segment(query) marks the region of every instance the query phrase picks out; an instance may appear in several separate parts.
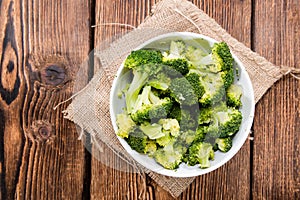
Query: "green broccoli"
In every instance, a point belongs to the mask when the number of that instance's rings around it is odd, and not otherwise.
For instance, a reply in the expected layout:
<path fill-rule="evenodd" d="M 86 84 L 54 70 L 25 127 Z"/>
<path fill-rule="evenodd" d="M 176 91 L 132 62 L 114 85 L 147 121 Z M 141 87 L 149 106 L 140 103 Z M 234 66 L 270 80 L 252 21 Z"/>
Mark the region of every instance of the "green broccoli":
<path fill-rule="evenodd" d="M 208 126 L 203 126 L 199 125 L 196 131 L 194 142 L 203 142 L 205 139 L 206 135 L 208 132 Z"/>
<path fill-rule="evenodd" d="M 223 152 L 228 152 L 232 147 L 232 139 L 231 137 L 228 137 L 224 138 L 217 138 L 215 142 L 216 143 L 219 150 Z"/>
<path fill-rule="evenodd" d="M 129 132 L 133 131 L 136 127 L 136 125 L 129 115 L 126 113 L 120 113 L 122 114 L 118 114 L 116 119 L 116 123 L 118 127 L 117 135 L 123 138 L 128 138 Z"/>
<path fill-rule="evenodd" d="M 185 57 L 183 56 L 185 51 L 186 45 L 182 40 L 177 40 L 179 41 L 171 41 L 170 46 L 170 47 L 169 51 L 164 53 L 163 56 L 164 57 L 170 59 L 174 59 L 181 58 Z"/>
<path fill-rule="evenodd" d="M 232 106 L 233 107 L 238 108 L 242 105 L 241 98 L 242 94 L 242 90 L 241 86 L 233 84 L 228 88 L 226 95 L 227 97 L 227 102 L 228 106 Z"/>
<path fill-rule="evenodd" d="M 147 64 L 151 64 L 149 63 L 155 64 L 162 63 L 162 54 L 160 51 L 152 50 L 148 50 L 140 49 L 142 50 L 132 51 L 131 53 L 126 59 L 124 65 L 126 68 L 130 69 L 134 69 L 139 66 L 142 65 Z"/>
<path fill-rule="evenodd" d="M 178 141 L 182 146 L 186 146 L 187 147 L 191 145 L 195 139 L 196 137 L 196 131 L 194 130 L 188 130 L 184 131 L 181 131 L 181 133 L 179 137 L 178 136 Z"/>
<path fill-rule="evenodd" d="M 167 73 L 173 76 L 178 76 L 180 72 L 181 75 L 186 75 L 189 71 L 189 64 L 187 60 L 183 58 L 178 58 L 172 59 L 163 57 L 163 64 L 170 67 L 171 68 L 175 70 L 175 72 L 168 71 L 170 72 Z"/>
<path fill-rule="evenodd" d="M 217 120 L 218 120 L 220 136 L 222 138 L 234 135 L 239 129 L 242 121 L 242 113 L 238 110 L 237 109 L 228 107 L 227 109 L 220 111 L 219 111 L 214 114 Z"/>
<path fill-rule="evenodd" d="M 213 146 L 209 143 L 201 142 L 197 142 L 199 143 L 194 143 L 189 147 L 188 152 L 188 164 L 192 166 L 199 164 L 200 168 L 206 168 L 210 167 L 210 162 L 208 161 L 214 159 L 214 155 Z"/>
<path fill-rule="evenodd" d="M 184 106 L 180 107 L 180 105 L 174 104 L 174 105 L 169 115 L 170 118 L 174 118 L 175 119 L 179 122 L 180 130 L 184 131 L 189 130 L 193 130 L 195 131 L 198 125 L 199 106 L 197 104 L 192 106 Z"/>
<path fill-rule="evenodd" d="M 225 95 L 225 89 L 223 80 L 219 73 L 216 73 L 207 72 L 203 73 L 200 73 L 201 78 L 200 79 L 201 82 L 204 88 L 204 93 L 202 97 L 200 98 L 199 102 L 204 106 L 210 106 L 215 104 L 223 100 L 223 98 Z"/>
<path fill-rule="evenodd" d="M 147 123 L 145 124 L 140 125 L 140 129 L 142 130 L 145 135 L 149 137 L 149 139 L 155 139 L 160 138 L 166 135 L 162 132 L 162 126 L 160 124 L 152 123 L 154 124 Z"/>
<path fill-rule="evenodd" d="M 212 49 L 212 55 L 214 59 L 218 64 L 220 67 L 219 67 L 222 72 L 221 75 L 224 82 L 224 86 L 226 90 L 231 84 L 232 84 L 234 80 L 233 59 L 232 55 L 228 46 L 225 42 L 215 43 Z"/>
<path fill-rule="evenodd" d="M 194 91 L 193 87 L 191 85 L 185 77 L 180 77 L 182 78 L 176 78 L 171 80 L 170 90 L 171 92 L 171 97 L 172 97 L 179 103 L 183 105 L 189 105 L 189 106 L 197 104 L 198 100 L 197 96 Z"/>
<path fill-rule="evenodd" d="M 141 65 L 134 68 L 133 71 L 133 78 L 129 87 L 125 94 L 126 105 L 128 114 L 131 114 L 134 109 L 137 106 L 135 105 L 138 98 L 138 96 L 141 90 L 147 82 L 149 78 L 149 77 L 154 76 L 160 71 L 161 71 L 161 67 L 160 65 L 150 64 L 144 64 L 146 65 Z"/>
<path fill-rule="evenodd" d="M 140 153 L 147 154 L 145 153 L 153 152 L 153 154 L 155 149 L 156 151 L 156 148 L 154 146 L 155 142 L 153 145 L 153 141 L 148 139 L 148 137 L 138 128 L 137 127 L 134 131 L 130 132 L 128 138 L 125 138 L 126 141 L 132 149 Z"/>
<path fill-rule="evenodd" d="M 158 73 L 155 77 L 150 78 L 147 83 L 150 86 L 156 89 L 166 91 L 169 87 L 171 83 L 171 79 L 166 73 L 162 72 Z"/>
<path fill-rule="evenodd" d="M 186 76 L 186 78 L 193 88 L 196 95 L 197 95 L 198 99 L 199 99 L 203 96 L 204 92 L 204 88 L 201 82 L 200 81 L 200 75 L 196 73 L 188 73 Z"/>
<path fill-rule="evenodd" d="M 151 86 L 145 86 L 143 89 L 142 93 L 138 95 L 138 97 L 131 112 L 131 117 L 136 123 L 140 123 L 154 119 L 165 118 L 170 111 L 172 107 L 172 102 L 170 98 L 166 97 L 162 99 L 155 95 L 151 90 Z"/>
<path fill-rule="evenodd" d="M 175 119 L 168 118 L 166 119 L 160 119 L 158 122 L 158 123 L 163 126 L 162 127 L 165 131 L 169 131 L 171 135 L 175 137 L 179 136 L 180 127 L 178 121 Z"/>
<path fill-rule="evenodd" d="M 164 136 L 157 139 L 156 138 L 156 143 L 160 146 L 164 147 L 165 146 L 174 140 L 174 139 L 173 135 L 172 137 L 169 131 L 163 131 L 165 135 Z"/>
<path fill-rule="evenodd" d="M 213 111 L 212 107 L 208 107 L 204 108 L 201 108 L 199 114 L 198 123 L 199 125 L 208 124 L 212 121 L 212 117 Z"/>
<path fill-rule="evenodd" d="M 197 48 L 193 46 L 188 46 L 186 49 L 185 54 L 184 54 L 187 60 L 189 60 L 192 64 L 197 66 L 197 65 L 201 64 L 199 62 L 203 57 L 207 56 L 207 53 L 203 52 L 200 48 Z"/>
<path fill-rule="evenodd" d="M 182 162 L 183 156 L 186 152 L 187 150 L 188 149 L 184 147 L 176 142 L 176 140 L 173 140 L 173 141 L 169 143 L 165 146 L 164 147 L 157 150 L 154 154 L 154 159 L 161 165 L 165 168 L 168 169 L 174 169 L 178 168 L 181 162 Z"/>
<path fill-rule="evenodd" d="M 212 54 L 213 58 L 217 61 L 218 65 L 220 65 L 220 70 L 225 71 L 229 70 L 233 68 L 233 59 L 232 55 L 228 46 L 225 42 L 221 42 L 219 43 L 215 43 L 212 49 Z"/>

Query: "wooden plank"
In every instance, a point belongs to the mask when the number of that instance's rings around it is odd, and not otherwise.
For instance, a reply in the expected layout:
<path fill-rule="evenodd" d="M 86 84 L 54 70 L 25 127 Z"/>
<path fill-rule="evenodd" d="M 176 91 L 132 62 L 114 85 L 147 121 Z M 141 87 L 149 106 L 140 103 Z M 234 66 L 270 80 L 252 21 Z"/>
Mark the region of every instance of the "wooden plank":
<path fill-rule="evenodd" d="M 64 119 L 61 112 L 67 105 L 63 105 L 53 112 L 53 107 L 70 96 L 72 92 L 73 81 L 80 64 L 88 54 L 89 44 L 90 0 L 80 2 L 68 1 L 41 1 L 33 0 L 21 1 L 5 0 L 0 3 L 1 9 L 0 44 L 1 76 L 0 86 L 1 124 L 1 144 L 4 144 L 4 155 L 1 151 L 1 190 L 3 199 L 11 199 L 15 198 L 22 199 L 81 199 L 83 191 L 84 165 L 84 147 L 77 139 L 78 135 L 74 124 Z M 87 83 L 87 68 L 82 73 L 82 85 Z"/>
<path fill-rule="evenodd" d="M 224 198 L 233 199 L 235 198 L 246 199 L 250 197 L 250 143 L 248 140 L 241 151 L 227 164 L 223 167 L 208 175 L 198 177 L 195 181 L 179 199 L 204 199 L 213 198 L 217 199 Z M 227 30 L 236 38 L 250 47 L 251 21 L 251 1 L 229 1 L 225 3 L 222 1 L 200 1 L 192 1 L 207 13 L 214 18 Z M 91 195 L 92 199 L 105 198 L 103 199 L 131 197 L 141 192 L 140 189 L 134 188 L 136 178 L 136 174 L 127 174 L 125 179 L 123 173 L 107 167 L 96 159 L 92 159 Z M 132 1 L 108 1 L 96 2 L 96 24 L 100 24 L 112 22 L 124 23 L 136 26 L 141 23 L 144 18 L 149 12 L 150 8 L 154 1 L 147 1 L 136 0 Z M 118 33 L 123 33 L 129 30 L 127 28 L 116 26 L 100 26 L 95 29 L 95 46 L 102 41 L 110 38 Z M 147 193 L 147 199 L 173 199 L 170 195 L 148 177 L 147 180 L 147 185 L 141 189 L 146 189 Z M 118 174 L 120 178 L 113 176 L 109 176 L 109 174 Z M 112 185 L 106 186 L 109 183 L 115 183 Z M 111 152 L 108 156 L 114 156 Z M 232 176 L 233 172 L 237 176 Z M 107 148 L 105 151 L 109 151 Z"/>
<path fill-rule="evenodd" d="M 299 155 L 300 151 L 299 118 L 299 82 L 290 76 L 287 76 L 275 84 L 257 105 L 254 126 L 253 177 L 253 196 L 257 199 L 299 199 L 300 195 L 300 176 L 299 165 L 300 159 Z M 292 67 L 300 67 L 300 62 L 299 58 L 300 52 L 300 34 L 299 30 L 300 24 L 300 4 L 298 0 L 277 1 L 273 0 L 263 2 L 255 1 L 254 30 L 253 46 L 255 51 L 262 55 L 272 62 L 278 65 L 284 65 Z"/>
<path fill-rule="evenodd" d="M 145 183 L 146 177 L 140 175 L 135 173 L 128 173 L 118 170 L 122 165 L 122 168 L 127 165 L 117 157 L 115 155 L 108 147 L 101 145 L 106 158 L 111 158 L 109 162 L 104 158 L 101 159 L 93 157 L 91 164 L 92 168 L 91 177 L 91 199 L 125 199 L 152 198 L 153 192 L 147 189 L 147 187 Z M 95 24 L 100 26 L 95 28 L 95 47 L 96 47 L 104 42 L 109 42 L 112 38 L 117 37 L 131 30 L 131 28 L 114 25 L 102 25 L 100 24 L 113 23 L 118 23 L 127 24 L 135 26 L 139 25 L 148 14 L 149 14 L 151 6 L 154 4 L 154 0 L 136 0 L 132 1 L 106 0 L 101 1 L 96 1 L 96 8 L 95 12 L 96 16 L 95 20 Z M 93 154 L 95 154 L 96 149 L 93 145 Z M 96 66 L 95 71 L 98 70 Z"/>

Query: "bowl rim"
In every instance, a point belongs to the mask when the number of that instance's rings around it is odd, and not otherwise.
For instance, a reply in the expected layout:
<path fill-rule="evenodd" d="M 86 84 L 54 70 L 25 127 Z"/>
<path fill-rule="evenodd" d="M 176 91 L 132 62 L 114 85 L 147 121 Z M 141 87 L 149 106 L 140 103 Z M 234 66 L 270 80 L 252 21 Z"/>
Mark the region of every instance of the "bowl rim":
<path fill-rule="evenodd" d="M 247 117 L 248 122 L 245 129 L 241 130 L 241 126 L 239 132 L 242 131 L 243 137 L 239 141 L 229 152 L 223 154 L 226 156 L 214 165 L 206 169 L 196 168 L 199 173 L 195 174 L 186 174 L 176 173 L 176 170 L 170 170 L 166 169 L 160 170 L 153 170 L 143 163 L 136 159 L 133 152 L 134 152 L 127 143 L 123 138 L 119 137 L 116 133 L 118 129 L 115 116 L 116 114 L 113 110 L 113 102 L 115 90 L 118 82 L 117 83 L 118 78 L 121 74 L 124 68 L 124 60 L 120 66 L 113 81 L 110 92 L 109 106 L 111 122 L 113 126 L 114 131 L 119 141 L 127 153 L 137 162 L 146 168 L 157 173 L 168 176 L 175 177 L 193 177 L 206 174 L 215 170 L 226 164 L 229 160 L 233 158 L 242 147 L 245 143 L 249 135 L 253 122 L 255 110 L 255 103 L 253 86 L 251 80 L 247 71 L 243 64 L 237 56 L 231 51 L 232 55 L 236 63 L 239 67 L 243 73 L 245 81 L 248 82 L 247 88 L 251 93 L 247 95 L 250 96 L 250 113 Z M 208 36 L 201 34 L 189 32 L 171 32 L 162 34 L 152 38 L 144 42 L 140 45 L 131 51 L 141 49 L 150 44 L 159 40 L 164 39 L 171 37 L 182 37 L 183 42 L 185 40 L 184 37 L 190 37 L 193 39 L 203 39 L 207 41 L 211 44 L 213 43 L 217 43 L 218 41 Z M 128 150 L 126 146 L 129 146 Z M 242 119 L 244 120 L 245 115 Z"/>

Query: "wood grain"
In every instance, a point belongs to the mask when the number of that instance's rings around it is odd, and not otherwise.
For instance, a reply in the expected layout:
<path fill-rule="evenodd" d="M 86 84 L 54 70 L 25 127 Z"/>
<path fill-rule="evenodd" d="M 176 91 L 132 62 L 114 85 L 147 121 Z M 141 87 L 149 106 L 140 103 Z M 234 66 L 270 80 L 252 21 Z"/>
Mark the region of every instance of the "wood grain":
<path fill-rule="evenodd" d="M 110 165 L 107 164 L 106 160 L 93 157 L 91 164 L 91 199 L 135 199 L 142 198 L 153 199 L 153 191 L 149 190 L 145 183 L 146 177 L 140 175 L 135 173 L 128 173 L 117 169 L 123 168 L 127 165 L 117 157 L 109 148 L 103 145 L 103 154 L 107 155 L 105 157 L 111 158 Z M 95 20 L 95 24 L 98 25 L 95 29 L 94 42 L 95 47 L 99 47 L 104 42 L 108 42 L 133 29 L 127 27 L 114 25 L 102 25 L 100 24 L 113 23 L 129 24 L 137 27 L 149 13 L 151 7 L 156 1 L 136 0 L 132 1 L 126 0 L 127 1 L 111 0 L 104 0 L 102 1 L 96 1 Z M 94 147 L 93 147 L 93 154 L 98 150 Z M 95 73 L 98 69 L 96 66 Z"/>
<path fill-rule="evenodd" d="M 208 175 L 202 176 L 196 179 L 194 183 L 183 193 L 179 199 L 209 199 L 207 198 L 217 199 L 224 198 L 233 199 L 237 198 L 246 199 L 250 197 L 250 143 L 247 141 L 241 151 L 227 164 L 223 167 Z M 92 159 L 91 190 L 92 199 L 96 199 L 101 198 L 105 199 L 116 198 L 128 198 L 141 192 L 146 189 L 148 199 L 173 199 L 169 194 L 148 177 L 146 188 L 134 188 L 133 182 L 126 183 L 127 179 L 136 180 L 136 174 L 127 174 L 125 179 L 123 173 L 107 167 L 96 159 Z M 191 1 L 215 19 L 227 30 L 235 37 L 250 47 L 251 25 L 251 0 L 246 1 L 233 1 L 225 4 L 221 1 Z M 96 23 L 97 25 L 113 22 L 128 24 L 135 26 L 139 25 L 150 11 L 151 6 L 156 2 L 148 1 L 134 0 L 136 1 L 122 1 L 122 4 L 117 1 L 108 1 L 112 3 L 104 1 L 96 2 Z M 95 43 L 96 47 L 102 41 L 108 40 L 118 34 L 124 34 L 129 29 L 118 26 L 110 26 L 100 26 L 95 29 Z M 103 181 L 117 183 L 106 188 Z M 118 158 L 112 153 L 108 155 L 115 157 L 115 162 L 120 162 Z M 114 174 L 119 174 L 119 179 L 115 178 Z M 109 152 L 108 147 L 104 150 Z M 133 189 L 130 189 L 129 183 Z M 232 176 L 233 173 L 238 175 Z M 100 185 L 104 188 L 99 188 Z M 117 193 L 112 191 L 119 191 Z"/>
<path fill-rule="evenodd" d="M 299 154 L 300 149 L 299 122 L 299 81 L 288 76 L 276 83 L 269 91 L 259 103 L 256 108 L 256 113 L 254 125 L 253 178 L 253 196 L 257 199 L 299 199 L 300 194 L 299 185 L 300 182 L 299 177 L 299 163 L 300 159 Z M 285 65 L 293 67 L 300 67 L 300 62 L 299 58 L 300 52 L 300 34 L 299 30 L 300 26 L 300 4 L 298 0 L 276 1 L 272 0 L 262 4 L 255 0 L 255 8 L 253 44 L 254 50 L 264 56 L 272 62 L 278 65 Z"/>
<path fill-rule="evenodd" d="M 0 108 L 1 165 L 1 194 L 3 199 L 78 199 L 82 198 L 84 171 L 84 147 L 77 139 L 78 135 L 73 123 L 64 119 L 60 111 L 66 108 L 66 104 L 53 112 L 53 107 L 70 96 L 72 92 L 72 80 L 78 69 L 79 65 L 88 54 L 89 49 L 90 1 L 81 2 L 65 1 L 37 1 L 33 0 L 23 1 L 4 0 L 0 2 L 1 12 L 0 41 L 4 45 L 0 45 L 1 74 L 0 85 Z M 84 73 L 85 80 L 82 84 L 86 84 L 88 73 Z"/>

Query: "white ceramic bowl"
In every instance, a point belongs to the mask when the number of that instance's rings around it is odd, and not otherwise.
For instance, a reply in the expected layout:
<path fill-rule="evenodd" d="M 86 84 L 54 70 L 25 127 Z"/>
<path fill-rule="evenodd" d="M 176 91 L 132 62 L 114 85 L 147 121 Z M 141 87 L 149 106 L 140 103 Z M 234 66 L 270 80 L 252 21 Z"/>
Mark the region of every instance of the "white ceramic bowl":
<path fill-rule="evenodd" d="M 239 132 L 234 136 L 232 149 L 226 153 L 218 152 L 220 151 L 215 152 L 215 159 L 211 161 L 211 166 L 205 169 L 201 169 L 197 166 L 189 166 L 184 163 L 181 164 L 177 170 L 169 170 L 164 168 L 160 165 L 152 158 L 132 150 L 125 140 L 117 136 L 120 142 L 127 152 L 138 162 L 145 167 L 157 173 L 174 177 L 191 177 L 205 174 L 214 170 L 225 164 L 228 161 L 236 154 L 245 142 L 248 136 L 253 120 L 255 107 L 253 87 L 249 77 L 241 61 L 233 54 L 234 62 L 234 67 L 238 68 L 240 76 L 235 82 L 243 87 L 243 94 L 241 100 L 243 105 L 240 110 L 241 110 L 243 117 L 242 123 Z M 203 35 L 187 32 L 173 32 L 158 36 L 149 40 L 134 50 L 145 48 L 154 48 L 162 50 L 167 48 L 172 40 L 182 40 L 189 45 L 197 45 L 197 42 L 203 45 L 212 45 L 218 41 Z M 123 89 L 125 85 L 129 82 L 129 77 L 123 68 L 123 63 L 119 69 L 112 85 L 110 97 L 110 111 L 111 119 L 115 133 L 118 129 L 116 122 L 116 115 L 123 112 L 123 108 L 125 107 L 125 98 L 118 98 L 118 92 Z"/>

